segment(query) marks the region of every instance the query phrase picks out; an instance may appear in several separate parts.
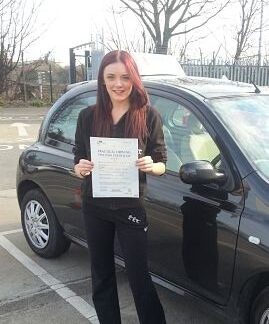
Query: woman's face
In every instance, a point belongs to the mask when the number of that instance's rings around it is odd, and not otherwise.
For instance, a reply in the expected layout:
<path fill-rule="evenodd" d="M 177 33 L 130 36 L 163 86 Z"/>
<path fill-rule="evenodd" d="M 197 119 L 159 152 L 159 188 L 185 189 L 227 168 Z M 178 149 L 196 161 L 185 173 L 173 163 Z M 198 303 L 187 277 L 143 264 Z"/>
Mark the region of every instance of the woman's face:
<path fill-rule="evenodd" d="M 112 64 L 107 65 L 104 70 L 104 82 L 108 93 L 112 102 L 113 106 L 120 104 L 125 104 L 123 103 L 129 104 L 129 97 L 131 93 L 132 89 L 132 84 L 130 80 L 129 75 L 124 64 L 120 62 L 117 62 Z"/>

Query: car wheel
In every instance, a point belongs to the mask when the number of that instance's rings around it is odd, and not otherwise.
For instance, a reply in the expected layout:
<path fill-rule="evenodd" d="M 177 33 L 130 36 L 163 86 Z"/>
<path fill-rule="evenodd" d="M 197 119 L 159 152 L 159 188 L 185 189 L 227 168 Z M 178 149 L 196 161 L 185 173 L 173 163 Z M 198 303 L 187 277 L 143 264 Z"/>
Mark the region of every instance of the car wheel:
<path fill-rule="evenodd" d="M 255 300 L 251 313 L 251 319 L 250 323 L 253 324 L 269 324 L 269 287 L 268 287 L 262 291 Z"/>
<path fill-rule="evenodd" d="M 21 218 L 24 234 L 29 245 L 34 252 L 45 258 L 57 257 L 66 251 L 70 246 L 70 241 L 63 235 L 63 231 L 47 198 L 40 190 L 34 189 L 27 192 L 23 198 L 21 205 Z"/>

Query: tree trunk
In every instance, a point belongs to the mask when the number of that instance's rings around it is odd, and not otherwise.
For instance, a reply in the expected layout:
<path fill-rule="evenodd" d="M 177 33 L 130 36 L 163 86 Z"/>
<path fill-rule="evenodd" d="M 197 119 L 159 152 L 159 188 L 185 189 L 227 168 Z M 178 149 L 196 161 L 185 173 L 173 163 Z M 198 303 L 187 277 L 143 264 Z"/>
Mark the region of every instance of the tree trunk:
<path fill-rule="evenodd" d="M 165 36 L 167 37 L 164 37 L 163 42 L 161 43 L 156 44 L 156 54 L 164 54 L 166 55 L 168 51 L 168 45 L 170 37 L 169 36 Z"/>
<path fill-rule="evenodd" d="M 167 45 L 165 48 L 162 44 L 158 44 L 160 45 L 156 46 L 156 52 L 155 50 L 156 54 L 167 54 Z"/>
<path fill-rule="evenodd" d="M 169 38 L 167 37 L 162 41 L 164 42 L 160 42 L 156 44 L 156 54 L 164 54 L 166 55 L 168 51 L 168 46 Z"/>

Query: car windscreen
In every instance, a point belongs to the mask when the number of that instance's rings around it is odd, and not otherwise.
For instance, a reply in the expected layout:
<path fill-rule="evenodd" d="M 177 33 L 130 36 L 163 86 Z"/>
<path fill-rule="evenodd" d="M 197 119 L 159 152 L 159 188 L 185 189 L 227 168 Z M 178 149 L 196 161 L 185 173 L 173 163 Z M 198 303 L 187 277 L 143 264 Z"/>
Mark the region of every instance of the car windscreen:
<path fill-rule="evenodd" d="M 250 161 L 254 167 L 264 174 L 264 176 L 269 180 L 269 95 L 254 95 L 252 96 L 231 98 L 213 99 L 210 102 L 215 113 L 223 123 Z"/>

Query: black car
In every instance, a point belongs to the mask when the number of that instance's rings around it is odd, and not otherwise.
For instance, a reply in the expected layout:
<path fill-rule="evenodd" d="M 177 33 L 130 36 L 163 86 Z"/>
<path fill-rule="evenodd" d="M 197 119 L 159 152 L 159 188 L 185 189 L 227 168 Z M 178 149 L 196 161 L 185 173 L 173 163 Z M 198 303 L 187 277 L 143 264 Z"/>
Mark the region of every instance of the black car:
<path fill-rule="evenodd" d="M 148 186 L 145 203 L 149 222 L 149 262 L 151 272 L 159 283 L 177 292 L 193 296 L 213 306 L 225 315 L 228 323 L 236 322 L 262 324 L 269 324 L 269 95 L 252 85 L 242 84 L 229 81 L 186 77 L 157 76 L 144 79 L 144 84 L 149 94 L 151 103 L 161 113 L 168 154 L 167 170 L 165 175 L 158 177 L 147 175 Z M 20 157 L 17 174 L 17 194 L 21 210 L 23 230 L 29 245 L 39 255 L 46 258 L 58 256 L 67 250 L 71 241 L 86 246 L 86 242 L 81 213 L 81 180 L 74 175 L 73 164 L 74 137 L 78 115 L 81 109 L 95 103 L 97 83 L 93 81 L 75 86 L 62 96 L 49 111 L 41 126 L 37 142 L 25 150 Z M 121 251 L 116 243 L 117 260 L 122 264 Z"/>

